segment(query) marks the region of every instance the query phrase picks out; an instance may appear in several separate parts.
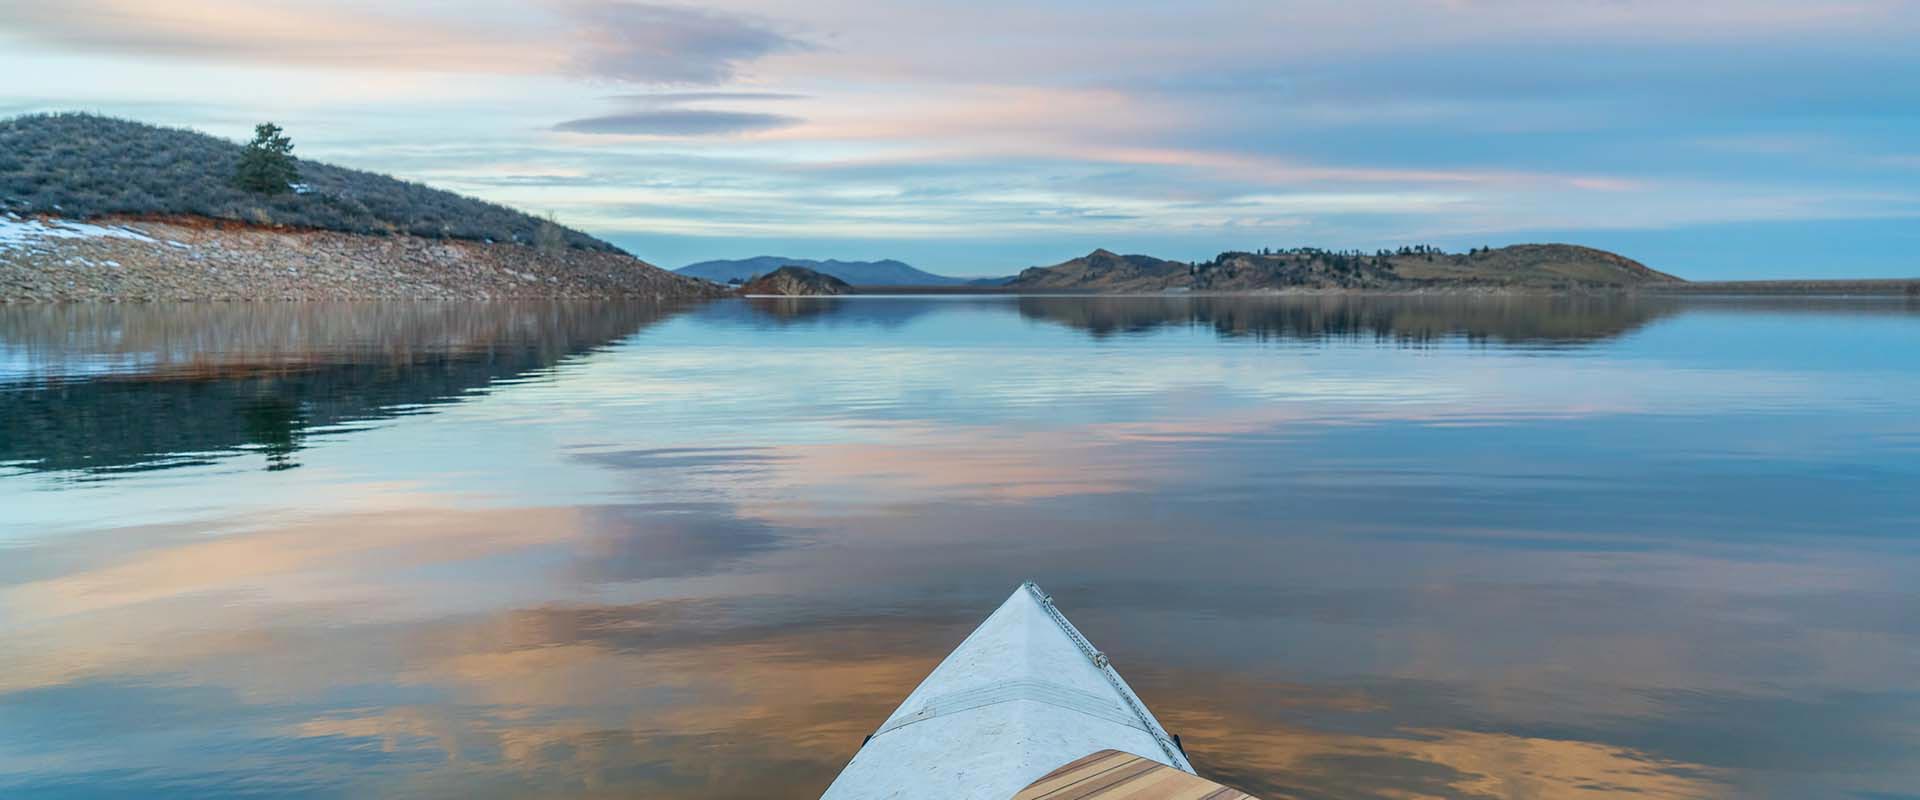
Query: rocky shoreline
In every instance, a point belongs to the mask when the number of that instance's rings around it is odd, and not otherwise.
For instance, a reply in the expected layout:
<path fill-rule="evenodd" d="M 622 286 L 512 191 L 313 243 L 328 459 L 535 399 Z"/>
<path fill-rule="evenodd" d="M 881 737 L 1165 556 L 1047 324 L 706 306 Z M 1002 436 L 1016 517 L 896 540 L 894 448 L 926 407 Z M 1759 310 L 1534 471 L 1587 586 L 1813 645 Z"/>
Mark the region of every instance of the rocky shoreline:
<path fill-rule="evenodd" d="M 74 220 L 24 217 L 0 214 L 0 302 L 130 302 L 155 301 L 547 298 L 618 297 L 684 299 L 726 296 L 727 288 L 668 272 L 626 254 L 570 248 L 544 250 L 519 244 L 272 228 L 199 218 Z"/>

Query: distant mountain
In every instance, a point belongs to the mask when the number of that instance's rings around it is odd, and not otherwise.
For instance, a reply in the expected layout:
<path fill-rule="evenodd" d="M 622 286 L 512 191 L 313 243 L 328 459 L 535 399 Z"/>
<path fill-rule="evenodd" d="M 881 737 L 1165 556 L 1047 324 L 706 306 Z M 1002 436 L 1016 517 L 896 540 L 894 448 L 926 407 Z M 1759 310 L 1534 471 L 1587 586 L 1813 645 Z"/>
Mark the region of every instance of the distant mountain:
<path fill-rule="evenodd" d="M 745 283 L 740 290 L 742 294 L 753 295 L 807 296 L 845 294 L 851 288 L 849 284 L 833 276 L 799 266 L 784 266 Z"/>
<path fill-rule="evenodd" d="M 1121 255 L 1103 249 L 1053 266 L 1029 268 L 1004 285 L 1016 289 L 1064 289 L 1110 292 L 1149 292 L 1182 291 L 1235 292 L 1294 288 L 1382 290 L 1470 287 L 1548 289 L 1604 288 L 1684 282 L 1678 278 L 1613 253 L 1565 244 L 1527 244 L 1451 254 L 1427 246 L 1371 253 L 1303 248 L 1274 251 L 1223 253 L 1208 262 L 1184 263 L 1140 255 Z"/>
<path fill-rule="evenodd" d="M 1017 278 L 1017 276 L 998 276 L 993 277 L 966 279 L 963 285 L 977 287 L 996 287 L 1005 286 L 1009 284 Z"/>
<path fill-rule="evenodd" d="M 956 285 L 968 283 L 968 279 L 937 275 L 920 270 L 898 260 L 860 261 L 819 260 L 774 256 L 761 256 L 745 259 L 708 261 L 691 264 L 674 271 L 680 274 L 720 283 L 736 280 L 745 281 L 755 276 L 768 274 L 782 267 L 799 266 L 832 276 L 853 285 L 919 286 Z"/>

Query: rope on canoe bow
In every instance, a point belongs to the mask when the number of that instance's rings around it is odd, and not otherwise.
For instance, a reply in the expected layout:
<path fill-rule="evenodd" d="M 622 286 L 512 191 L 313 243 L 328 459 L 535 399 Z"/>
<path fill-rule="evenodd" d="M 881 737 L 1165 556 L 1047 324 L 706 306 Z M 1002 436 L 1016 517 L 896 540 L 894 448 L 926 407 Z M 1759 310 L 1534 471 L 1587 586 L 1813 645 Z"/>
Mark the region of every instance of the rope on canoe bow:
<path fill-rule="evenodd" d="M 1066 619 L 1054 606 L 1051 597 L 1032 581 L 1026 581 L 1024 586 L 1060 629 L 1093 664 L 1140 723 L 1140 728 L 1149 734 L 1167 757 L 1168 763 L 1191 773 L 1192 768 L 1184 757 L 1183 749 L 1166 737 L 1160 728 L 1121 680 L 1111 666 L 1107 656 L 1096 649 Z"/>

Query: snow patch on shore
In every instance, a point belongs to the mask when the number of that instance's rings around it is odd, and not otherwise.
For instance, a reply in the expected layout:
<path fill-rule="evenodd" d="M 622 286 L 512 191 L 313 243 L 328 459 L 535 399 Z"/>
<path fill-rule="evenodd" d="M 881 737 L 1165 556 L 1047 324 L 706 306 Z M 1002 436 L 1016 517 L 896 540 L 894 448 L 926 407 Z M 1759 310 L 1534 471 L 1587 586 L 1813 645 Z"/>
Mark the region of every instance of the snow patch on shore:
<path fill-rule="evenodd" d="M 0 251 L 21 247 L 32 249 L 36 244 L 53 239 L 78 239 L 107 237 L 130 239 L 150 243 L 160 243 L 156 239 L 134 229 L 122 226 L 104 226 L 68 220 L 25 217 L 10 213 L 0 214 Z"/>

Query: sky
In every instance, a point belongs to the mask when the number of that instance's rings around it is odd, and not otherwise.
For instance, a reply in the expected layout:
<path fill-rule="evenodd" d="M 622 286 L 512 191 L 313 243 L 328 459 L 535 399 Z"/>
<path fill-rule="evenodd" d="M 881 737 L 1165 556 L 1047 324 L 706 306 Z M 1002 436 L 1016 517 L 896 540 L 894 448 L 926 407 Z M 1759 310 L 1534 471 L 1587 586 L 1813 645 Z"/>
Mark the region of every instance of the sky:
<path fill-rule="evenodd" d="M 391 174 L 549 214 L 664 266 L 766 254 L 818 258 L 895 258 L 950 275 L 1000 275 L 1105 248 L 1194 261 L 1230 250 L 1304 245 L 1370 249 L 1422 242 L 1454 248 L 1558 240 L 1606 248 L 1691 279 L 1920 276 L 1920 2 L 1895 0 L 1401 0 L 1094 2 L 731 0 L 693 4 L 560 0 L 73 0 L 0 6 L 1 114 L 86 109 L 243 140 L 262 119 L 285 125 L 302 156 Z"/>

